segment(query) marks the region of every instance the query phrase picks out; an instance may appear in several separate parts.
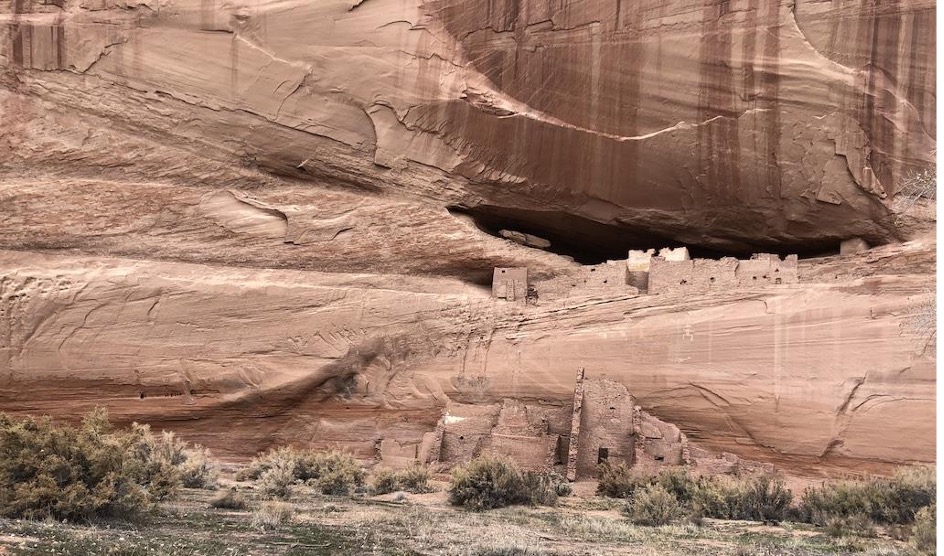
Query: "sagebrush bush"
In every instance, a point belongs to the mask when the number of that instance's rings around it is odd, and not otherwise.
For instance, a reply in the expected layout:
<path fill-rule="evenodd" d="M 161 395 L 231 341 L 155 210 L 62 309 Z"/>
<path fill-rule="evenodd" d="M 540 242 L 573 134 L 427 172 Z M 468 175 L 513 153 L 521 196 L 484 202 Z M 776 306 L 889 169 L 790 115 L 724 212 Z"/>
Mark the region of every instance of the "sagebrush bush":
<path fill-rule="evenodd" d="M 873 523 L 868 517 L 862 514 L 857 514 L 850 516 L 832 516 L 827 519 L 825 525 L 826 532 L 829 536 L 837 538 L 846 537 L 875 537 L 877 534 Z"/>
<path fill-rule="evenodd" d="M 463 466 L 454 468 L 449 491 L 449 500 L 451 504 L 475 510 L 482 510 L 518 504 L 539 505 L 555 505 L 561 492 L 570 493 L 570 485 L 562 486 L 567 480 L 555 473 L 530 471 L 522 473 L 513 462 L 497 456 L 482 455 Z"/>
<path fill-rule="evenodd" d="M 453 471 L 449 492 L 449 503 L 478 511 L 518 504 L 526 504 L 530 502 L 530 497 L 526 491 L 522 475 L 515 464 L 502 458 L 491 456 L 480 456 L 464 465 L 457 467 Z"/>
<path fill-rule="evenodd" d="M 917 551 L 929 555 L 936 554 L 936 503 L 923 508 L 916 512 L 912 534 L 911 543 Z"/>
<path fill-rule="evenodd" d="M 624 462 L 613 464 L 609 462 L 603 462 L 598 469 L 598 479 L 597 494 L 613 498 L 629 498 L 636 489 L 651 485 L 652 477 L 642 475 L 634 471 Z"/>
<path fill-rule="evenodd" d="M 237 491 L 235 487 L 233 487 L 215 498 L 210 503 L 210 507 L 218 509 L 245 509 L 247 506 L 247 502 L 244 496 Z"/>
<path fill-rule="evenodd" d="M 636 489 L 628 500 L 626 510 L 632 522 L 641 525 L 654 526 L 665 525 L 679 518 L 683 512 L 675 495 L 671 493 L 661 484 L 655 484 Z"/>
<path fill-rule="evenodd" d="M 263 496 L 271 498 L 286 499 L 291 496 L 292 491 L 291 487 L 296 481 L 296 469 L 294 460 L 284 459 L 277 459 L 259 476 L 258 483 L 259 488 Z"/>
<path fill-rule="evenodd" d="M 527 471 L 522 474 L 522 478 L 524 489 L 528 497 L 528 504 L 533 505 L 554 506 L 558 503 L 557 484 L 554 474 L 543 472 Z"/>
<path fill-rule="evenodd" d="M 875 479 L 867 481 L 845 481 L 806 489 L 797 508 L 797 516 L 800 520 L 823 526 L 832 517 L 846 518 L 858 515 L 867 516 L 871 521 L 881 524 L 908 524 L 913 522 L 918 511 L 934 502 L 936 494 L 936 479 L 933 467 L 921 466 L 901 470 L 892 477 Z"/>
<path fill-rule="evenodd" d="M 375 472 L 372 482 L 371 491 L 375 494 L 385 494 L 398 491 L 405 491 L 418 494 L 423 493 L 430 492 L 429 482 L 429 472 L 427 468 L 419 466 L 415 466 L 410 468 L 396 471 L 385 469 L 381 469 Z"/>
<path fill-rule="evenodd" d="M 743 518 L 766 522 L 779 522 L 784 520 L 788 508 L 792 500 L 792 492 L 785 485 L 782 479 L 768 474 L 764 474 L 753 477 L 742 492 L 740 512 Z"/>
<path fill-rule="evenodd" d="M 105 409 L 96 409 L 85 416 L 80 426 L 54 424 L 49 418 L 27 418 L 19 420 L 0 413 L 0 516 L 18 518 L 51 518 L 59 520 L 84 521 L 99 517 L 127 518 L 148 510 L 158 501 L 173 496 L 181 482 L 175 447 L 156 441 L 146 425 L 133 424 L 128 430 L 112 431 Z"/>
<path fill-rule="evenodd" d="M 331 495 L 348 495 L 364 484 L 365 473 L 362 467 L 352 456 L 338 452 L 316 453 L 308 452 L 303 460 L 304 466 L 298 471 L 298 478 L 319 490 L 322 494 Z"/>
<path fill-rule="evenodd" d="M 237 473 L 236 480 L 257 480 L 264 495 L 275 498 L 288 498 L 291 494 L 291 486 L 299 482 L 304 482 L 325 494 L 349 494 L 364 483 L 365 472 L 354 458 L 349 455 L 338 452 L 318 452 L 310 450 L 299 450 L 289 447 L 278 447 L 260 455 L 252 461 L 248 467 Z"/>
<path fill-rule="evenodd" d="M 267 530 L 273 530 L 290 520 L 295 511 L 294 507 L 291 503 L 276 501 L 265 501 L 252 513 L 251 524 L 252 527 L 258 527 Z"/>
<path fill-rule="evenodd" d="M 183 486 L 187 488 L 193 488 L 211 490 L 218 488 L 219 474 L 219 466 L 212 458 L 211 452 L 203 446 L 195 444 L 193 448 L 184 450 L 185 461 L 180 464 L 181 477 Z"/>

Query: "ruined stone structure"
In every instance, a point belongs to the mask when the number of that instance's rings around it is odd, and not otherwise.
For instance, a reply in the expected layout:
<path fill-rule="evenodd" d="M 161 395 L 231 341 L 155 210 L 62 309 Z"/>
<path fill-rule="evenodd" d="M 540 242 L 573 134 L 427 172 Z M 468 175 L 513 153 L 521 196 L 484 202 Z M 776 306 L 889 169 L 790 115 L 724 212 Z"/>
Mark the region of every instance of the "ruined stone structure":
<path fill-rule="evenodd" d="M 492 294 L 495 298 L 523 303 L 526 301 L 528 290 L 528 272 L 527 268 L 518 267 L 516 268 L 501 268 L 499 267 L 494 269 L 492 285 Z"/>
<path fill-rule="evenodd" d="M 534 286 L 539 299 L 562 299 L 582 295 L 590 295 L 605 292 L 612 292 L 622 294 L 638 294 L 638 288 L 629 285 L 629 274 L 626 261 L 608 261 L 595 265 L 584 265 L 573 273 L 538 282 Z"/>
<path fill-rule="evenodd" d="M 583 400 L 578 440 L 576 471 L 577 477 L 596 477 L 597 466 L 604 462 L 633 464 L 635 460 L 636 445 L 635 432 L 635 407 L 634 400 L 624 385 L 607 379 L 584 379 L 583 384 Z"/>
<path fill-rule="evenodd" d="M 662 421 L 641 410 L 625 385 L 605 378 L 585 378 L 583 368 L 576 375 L 573 405 L 559 405 L 525 402 L 508 398 L 489 404 L 448 403 L 435 429 L 424 434 L 421 440 L 406 443 L 384 438 L 379 444 L 379 455 L 384 467 L 401 468 L 416 464 L 439 463 L 452 466 L 464 463 L 484 454 L 495 454 L 511 459 L 523 470 L 553 470 L 565 474 L 569 480 L 596 477 L 599 464 L 605 461 L 636 466 L 650 470 L 666 465 L 676 465 L 692 462 L 684 435 L 676 426 Z M 715 467 L 727 469 L 719 459 Z"/>
<path fill-rule="evenodd" d="M 793 284 L 798 282 L 797 264 L 798 260 L 797 255 L 790 255 L 782 260 L 775 254 L 754 254 L 750 260 L 739 260 L 732 257 L 725 257 L 718 260 L 707 259 L 679 260 L 673 261 L 660 257 L 651 257 L 648 281 L 648 293 L 653 294 L 683 291 L 703 291 L 711 289 L 732 288 L 745 288 L 772 285 Z"/>
<path fill-rule="evenodd" d="M 452 465 L 463 463 L 483 454 L 498 454 L 513 460 L 524 470 L 547 470 L 563 464 L 562 436 L 567 434 L 567 419 L 571 408 L 563 406 L 545 406 L 537 404 L 526 404 L 520 401 L 506 398 L 500 403 L 486 405 L 449 403 L 437 428 L 439 435 L 438 453 L 435 444 L 431 448 L 431 457 L 425 463 L 434 461 Z"/>
<path fill-rule="evenodd" d="M 584 386 L 585 370 L 581 367 L 577 372 L 574 391 L 570 438 L 567 462 L 566 478 L 570 481 L 576 480 L 577 468 L 579 456 L 579 440 L 582 417 L 582 411 L 584 392 Z"/>

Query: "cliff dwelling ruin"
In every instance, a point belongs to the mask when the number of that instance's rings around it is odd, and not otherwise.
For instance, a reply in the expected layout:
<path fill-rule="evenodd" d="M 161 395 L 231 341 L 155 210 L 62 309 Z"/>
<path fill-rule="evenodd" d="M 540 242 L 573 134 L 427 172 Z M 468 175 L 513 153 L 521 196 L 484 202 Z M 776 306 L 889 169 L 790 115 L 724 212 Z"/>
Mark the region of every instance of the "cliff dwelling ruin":
<path fill-rule="evenodd" d="M 595 265 L 583 265 L 571 273 L 529 283 L 527 268 L 494 268 L 492 294 L 494 298 L 524 303 L 531 299 L 562 299 L 578 295 L 606 292 L 623 295 L 699 292 L 709 291 L 713 289 L 750 288 L 798 283 L 798 256 L 794 254 L 782 258 L 776 254 L 762 253 L 754 254 L 748 260 L 725 256 L 719 259 L 691 258 L 687 248 L 662 248 L 656 256 L 654 249 L 629 251 L 625 260 L 611 260 Z"/>
<path fill-rule="evenodd" d="M 665 466 L 693 466 L 706 473 L 732 473 L 740 469 L 754 469 L 759 465 L 726 453 L 718 454 L 693 446 L 679 428 L 650 415 L 640 407 L 625 385 L 604 377 L 587 377 L 581 368 L 576 375 L 573 404 L 565 404 L 548 401 L 525 401 L 509 398 L 487 404 L 448 402 L 435 428 L 414 441 L 383 439 L 379 445 L 379 458 L 386 467 L 403 468 L 418 464 L 440 464 L 450 467 L 467 462 L 481 455 L 500 455 L 514 461 L 522 470 L 555 471 L 572 481 L 596 477 L 600 463 L 621 464 L 651 472 Z"/>

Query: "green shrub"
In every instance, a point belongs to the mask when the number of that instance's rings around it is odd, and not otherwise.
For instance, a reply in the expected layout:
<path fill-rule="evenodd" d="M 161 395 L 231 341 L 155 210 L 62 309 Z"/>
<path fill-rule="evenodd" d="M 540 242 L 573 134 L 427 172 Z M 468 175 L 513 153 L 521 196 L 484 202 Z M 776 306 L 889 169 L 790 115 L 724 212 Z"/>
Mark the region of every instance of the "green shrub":
<path fill-rule="evenodd" d="M 563 477 L 556 473 L 531 471 L 522 473 L 513 462 L 500 457 L 484 455 L 470 461 L 467 465 L 454 468 L 449 493 L 449 500 L 451 504 L 468 508 L 476 511 L 518 504 L 541 505 L 556 505 L 560 491 L 569 494 L 570 486 Z"/>
<path fill-rule="evenodd" d="M 320 463 L 314 476 L 308 475 L 307 483 L 313 486 L 325 495 L 349 495 L 358 487 L 363 485 L 365 475 L 364 471 L 355 459 L 349 455 L 337 453 L 329 453 L 324 455 L 323 459 Z"/>
<path fill-rule="evenodd" d="M 843 537 L 875 537 L 877 534 L 873 523 L 868 517 L 862 514 L 857 514 L 850 516 L 832 516 L 827 519 L 825 525 L 826 532 L 829 536 L 838 538 Z"/>
<path fill-rule="evenodd" d="M 431 488 L 429 484 L 429 472 L 428 468 L 421 466 L 414 466 L 407 469 L 401 470 L 398 474 L 398 479 L 400 486 L 400 490 L 418 494 L 430 492 Z"/>
<path fill-rule="evenodd" d="M 429 482 L 429 472 L 427 468 L 419 466 L 415 466 L 410 468 L 397 471 L 393 471 L 388 469 L 381 469 L 375 472 L 372 483 L 371 490 L 374 494 L 385 494 L 397 491 L 405 491 L 418 494 L 423 493 L 430 492 Z"/>
<path fill-rule="evenodd" d="M 556 473 L 528 471 L 522 475 L 524 487 L 529 499 L 529 504 L 533 505 L 556 506 L 559 497 L 558 492 L 561 479 L 566 485 L 566 480 Z"/>
<path fill-rule="evenodd" d="M 637 489 L 628 500 L 626 510 L 634 524 L 653 526 L 666 525 L 681 516 L 681 508 L 676 497 L 660 484 L 656 484 Z"/>
<path fill-rule="evenodd" d="M 400 490 L 399 483 L 396 472 L 389 469 L 380 469 L 374 473 L 371 486 L 371 492 L 377 495 L 388 494 Z"/>
<path fill-rule="evenodd" d="M 672 468 L 663 470 L 656 476 L 656 482 L 662 486 L 670 493 L 674 495 L 679 502 L 684 505 L 690 505 L 698 488 L 698 481 L 691 476 L 684 468 Z"/>
<path fill-rule="evenodd" d="M 247 507 L 247 503 L 244 497 L 234 487 L 210 501 L 210 507 L 218 509 L 236 509 L 234 510 L 244 509 Z"/>
<path fill-rule="evenodd" d="M 763 474 L 755 477 L 748 483 L 742 493 L 740 513 L 744 518 L 765 522 L 779 522 L 784 519 L 788 508 L 792 500 L 792 492 L 786 488 L 782 479 L 767 474 Z"/>
<path fill-rule="evenodd" d="M 855 482 L 847 481 L 824 485 L 818 488 L 810 488 L 805 491 L 797 510 L 797 517 L 801 520 L 823 526 L 832 517 L 846 518 L 858 515 L 866 516 L 875 523 L 888 524 L 908 524 L 914 522 L 916 512 L 934 502 L 936 494 L 936 480 L 933 467 L 922 466 L 900 470 L 894 477 Z"/>
<path fill-rule="evenodd" d="M 278 447 L 260 455 L 252 461 L 248 467 L 237 473 L 236 480 L 258 480 L 263 494 L 270 497 L 286 499 L 291 495 L 291 485 L 300 482 L 304 482 L 325 494 L 348 494 L 358 487 L 363 485 L 365 473 L 356 460 L 351 456 L 337 452 L 318 452 L 310 450 L 299 450 L 289 447 Z"/>
<path fill-rule="evenodd" d="M 461 506 L 477 511 L 517 504 L 527 504 L 532 499 L 526 489 L 522 475 L 514 464 L 507 460 L 492 456 L 481 456 L 454 470 L 449 491 L 449 502 L 454 505 Z"/>
<path fill-rule="evenodd" d="M 147 426 L 134 424 L 127 430 L 112 432 L 105 409 L 97 409 L 86 415 L 79 427 L 55 424 L 48 418 L 37 419 L 31 417 L 19 420 L 0 413 L 0 516 L 16 518 L 51 518 L 59 520 L 84 521 L 98 517 L 130 517 L 147 510 L 157 501 L 172 496 L 180 486 L 180 473 L 176 467 L 175 448 L 155 441 Z"/>
<path fill-rule="evenodd" d="M 283 466 L 290 461 L 294 472 L 294 468 L 298 461 L 299 457 L 299 452 L 293 448 L 288 446 L 281 446 L 270 450 L 257 456 L 246 468 L 240 470 L 235 477 L 237 481 L 257 480 L 278 462 L 282 462 Z"/>
<path fill-rule="evenodd" d="M 604 462 L 598 468 L 598 479 L 597 494 L 613 498 L 629 498 L 636 489 L 647 486 L 652 482 L 650 477 L 645 477 L 632 471 L 630 467 L 622 462 L 615 464 Z"/>
<path fill-rule="evenodd" d="M 911 543 L 915 549 L 924 554 L 932 555 L 936 553 L 936 504 L 932 504 L 921 509 L 916 513 L 912 533 Z"/>

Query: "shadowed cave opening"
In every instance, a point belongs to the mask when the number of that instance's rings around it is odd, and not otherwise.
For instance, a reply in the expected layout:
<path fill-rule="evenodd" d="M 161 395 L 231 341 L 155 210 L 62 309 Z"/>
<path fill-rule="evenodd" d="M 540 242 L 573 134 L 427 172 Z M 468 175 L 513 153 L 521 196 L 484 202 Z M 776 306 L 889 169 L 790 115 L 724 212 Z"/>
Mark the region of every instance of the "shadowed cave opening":
<path fill-rule="evenodd" d="M 684 243 L 670 237 L 642 229 L 606 224 L 560 211 L 542 211 L 484 205 L 472 208 L 461 206 L 451 206 L 446 208 L 453 215 L 461 214 L 470 217 L 478 229 L 493 236 L 505 239 L 500 232 L 506 230 L 535 236 L 550 243 L 544 250 L 573 258 L 575 262 L 585 265 L 595 265 L 610 260 L 625 260 L 629 250 L 638 250 L 687 247 L 692 258 L 719 259 L 726 256 L 747 259 L 754 253 L 773 253 L 782 257 L 794 253 L 801 259 L 838 254 L 839 242 L 807 243 L 801 246 L 776 244 L 775 240 L 761 241 L 737 250 L 722 250 L 690 243 Z M 712 238 L 706 237 L 707 244 Z"/>

